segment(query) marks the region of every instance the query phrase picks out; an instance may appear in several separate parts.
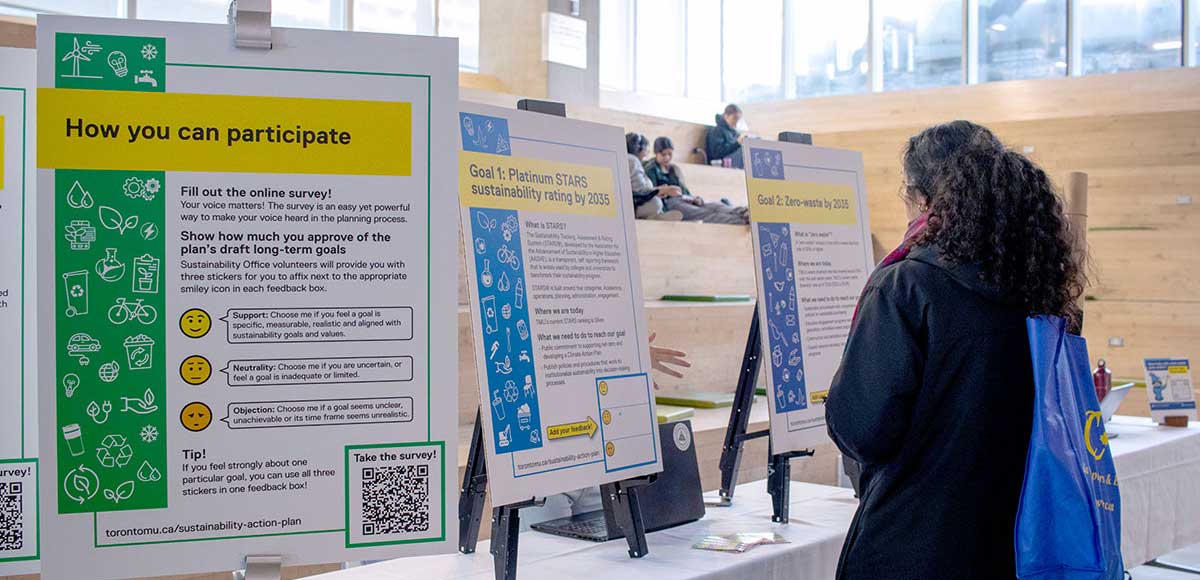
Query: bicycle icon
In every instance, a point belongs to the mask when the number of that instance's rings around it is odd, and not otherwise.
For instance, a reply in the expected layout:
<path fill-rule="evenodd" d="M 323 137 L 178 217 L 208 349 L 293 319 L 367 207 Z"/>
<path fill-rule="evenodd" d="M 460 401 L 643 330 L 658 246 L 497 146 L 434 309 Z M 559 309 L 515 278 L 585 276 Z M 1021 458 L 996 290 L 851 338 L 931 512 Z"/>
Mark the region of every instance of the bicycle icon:
<path fill-rule="evenodd" d="M 497 251 L 497 258 L 501 263 L 509 266 L 515 270 L 520 270 L 520 260 L 516 253 L 506 245 L 502 245 Z"/>
<path fill-rule="evenodd" d="M 158 312 L 154 306 L 144 304 L 144 299 L 129 300 L 125 298 L 117 298 L 115 304 L 109 308 L 107 315 L 109 322 L 115 325 L 122 325 L 131 320 L 135 320 L 144 325 L 152 324 L 157 320 Z"/>

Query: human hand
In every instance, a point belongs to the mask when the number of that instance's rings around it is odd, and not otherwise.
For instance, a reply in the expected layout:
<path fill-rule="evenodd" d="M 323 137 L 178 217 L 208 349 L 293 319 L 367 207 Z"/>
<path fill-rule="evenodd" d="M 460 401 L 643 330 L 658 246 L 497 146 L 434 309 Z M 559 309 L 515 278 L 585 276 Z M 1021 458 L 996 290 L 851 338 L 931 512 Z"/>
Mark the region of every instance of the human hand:
<path fill-rule="evenodd" d="M 680 196 L 682 195 L 682 191 L 680 187 L 674 186 L 664 185 L 666 186 L 660 186 L 659 196 L 665 198 Z"/>
<path fill-rule="evenodd" d="M 649 338 L 650 348 L 651 365 L 653 369 L 677 378 L 683 378 L 683 373 L 668 366 L 668 364 L 684 368 L 688 368 L 692 365 L 685 360 L 687 356 L 686 352 L 668 348 L 654 346 L 653 343 L 656 337 L 656 333 L 652 333 Z M 656 390 L 660 388 L 656 380 L 653 385 Z"/>
<path fill-rule="evenodd" d="M 688 201 L 694 205 L 699 206 L 704 206 L 706 202 L 702 197 L 696 196 L 692 196 Z"/>
<path fill-rule="evenodd" d="M 743 133 L 744 134 L 739 134 L 737 138 L 737 143 L 742 145 L 744 141 L 747 137 L 747 135 Z"/>

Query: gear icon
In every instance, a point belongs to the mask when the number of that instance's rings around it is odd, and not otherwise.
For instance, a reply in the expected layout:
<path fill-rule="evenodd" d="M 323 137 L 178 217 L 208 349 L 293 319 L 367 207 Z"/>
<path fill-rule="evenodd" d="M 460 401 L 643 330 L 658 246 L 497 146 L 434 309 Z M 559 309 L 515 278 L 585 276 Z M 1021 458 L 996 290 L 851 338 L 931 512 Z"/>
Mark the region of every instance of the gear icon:
<path fill-rule="evenodd" d="M 145 181 L 144 186 L 144 192 L 150 196 L 151 198 L 159 192 L 161 188 L 161 182 L 156 178 L 150 178 Z"/>
<path fill-rule="evenodd" d="M 131 176 L 124 181 L 123 188 L 125 195 L 131 198 L 136 198 L 143 197 L 145 185 L 144 181 L 140 178 Z"/>
<path fill-rule="evenodd" d="M 157 47 L 151 44 L 145 44 L 141 49 L 141 53 L 142 57 L 146 60 L 155 60 L 158 55 L 158 51 Z"/>

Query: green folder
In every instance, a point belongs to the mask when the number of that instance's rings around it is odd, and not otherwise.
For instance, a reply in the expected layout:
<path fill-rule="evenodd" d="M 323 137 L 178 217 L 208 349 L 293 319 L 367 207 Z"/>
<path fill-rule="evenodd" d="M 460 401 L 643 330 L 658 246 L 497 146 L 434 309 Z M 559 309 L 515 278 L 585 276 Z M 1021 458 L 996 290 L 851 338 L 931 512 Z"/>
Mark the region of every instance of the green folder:
<path fill-rule="evenodd" d="M 690 392 L 688 393 L 677 393 L 669 395 L 656 395 L 656 402 L 660 405 L 679 406 L 697 408 L 715 408 L 732 406 L 734 399 L 734 392 Z"/>
<path fill-rule="evenodd" d="M 656 406 L 657 414 L 657 421 L 659 424 L 679 421 L 693 417 L 695 413 L 694 408 L 659 404 Z"/>
<path fill-rule="evenodd" d="M 690 294 L 669 294 L 662 296 L 662 300 L 667 301 L 706 302 L 748 302 L 752 300 L 751 295 L 737 294 L 714 294 L 710 295 Z"/>

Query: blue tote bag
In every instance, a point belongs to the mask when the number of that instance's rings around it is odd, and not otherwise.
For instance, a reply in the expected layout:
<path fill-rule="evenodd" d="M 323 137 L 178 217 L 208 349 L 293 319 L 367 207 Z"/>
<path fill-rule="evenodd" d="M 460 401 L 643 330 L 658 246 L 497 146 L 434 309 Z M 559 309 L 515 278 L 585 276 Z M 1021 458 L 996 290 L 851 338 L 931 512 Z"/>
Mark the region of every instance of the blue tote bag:
<path fill-rule="evenodd" d="M 1057 316 L 1029 317 L 1027 324 L 1035 381 L 1035 412 L 1015 531 L 1017 574 L 1021 580 L 1121 580 L 1125 575 L 1120 549 L 1120 501 L 1118 483 L 1098 401 L 1093 386 L 1085 339 L 1067 332 L 1065 321 Z"/>

